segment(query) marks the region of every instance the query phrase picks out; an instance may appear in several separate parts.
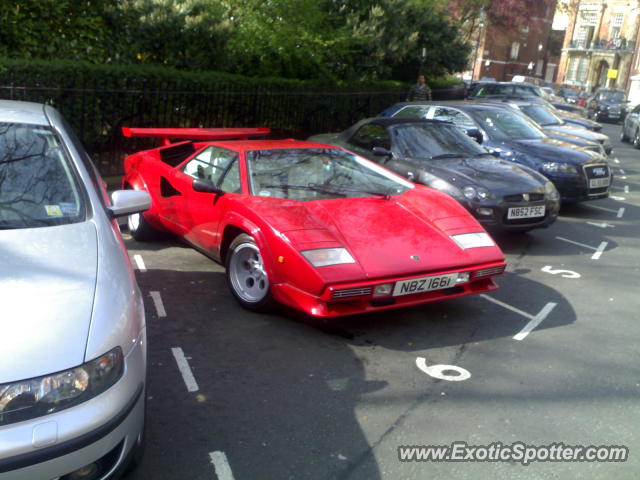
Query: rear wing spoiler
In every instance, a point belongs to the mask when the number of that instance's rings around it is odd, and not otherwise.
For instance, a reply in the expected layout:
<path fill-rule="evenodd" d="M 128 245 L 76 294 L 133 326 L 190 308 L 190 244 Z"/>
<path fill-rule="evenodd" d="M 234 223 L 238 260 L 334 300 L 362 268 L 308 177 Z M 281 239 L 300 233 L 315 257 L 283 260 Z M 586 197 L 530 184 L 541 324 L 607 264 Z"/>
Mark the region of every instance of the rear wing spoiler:
<path fill-rule="evenodd" d="M 162 144 L 166 146 L 171 144 L 171 139 L 208 141 L 219 140 L 246 140 L 252 137 L 264 137 L 270 134 L 270 129 L 266 128 L 138 128 L 122 127 L 122 132 L 125 137 L 130 138 L 135 137 L 158 138 L 162 140 Z"/>

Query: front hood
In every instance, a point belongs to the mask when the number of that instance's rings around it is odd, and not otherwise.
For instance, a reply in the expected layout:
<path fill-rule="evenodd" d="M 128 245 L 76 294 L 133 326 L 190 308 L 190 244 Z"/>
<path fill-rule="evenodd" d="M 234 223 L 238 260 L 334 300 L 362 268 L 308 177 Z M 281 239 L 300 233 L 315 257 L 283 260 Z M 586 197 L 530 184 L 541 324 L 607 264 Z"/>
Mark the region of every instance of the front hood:
<path fill-rule="evenodd" d="M 425 188 L 416 188 L 402 195 L 394 196 L 389 200 L 375 197 L 340 199 L 306 202 L 291 207 L 291 215 L 284 219 L 281 212 L 277 218 L 269 214 L 265 218 L 275 228 L 279 230 L 298 251 L 310 248 L 345 246 L 356 260 L 360 277 L 371 278 L 406 275 L 428 271 L 444 270 L 484 262 L 500 261 L 504 258 L 498 247 L 491 247 L 463 250 L 450 238 L 451 234 L 485 231 L 465 209 L 447 195 Z M 411 259 L 412 255 L 419 256 L 419 261 Z M 317 271 L 322 274 L 321 268 Z"/>
<path fill-rule="evenodd" d="M 559 161 L 569 163 L 576 165 L 580 165 L 586 162 L 598 159 L 602 161 L 603 157 L 598 153 L 578 148 L 571 144 L 560 140 L 549 138 L 526 140 L 515 140 L 511 142 L 515 149 L 520 153 L 524 154 L 534 161 L 538 165 L 543 162 Z"/>
<path fill-rule="evenodd" d="M 0 318 L 2 333 L 0 337 L 0 383 L 26 379 L 56 372 L 83 364 L 93 306 L 97 271 L 97 243 L 95 227 L 90 221 L 76 224 L 51 227 L 0 231 Z"/>
<path fill-rule="evenodd" d="M 427 161 L 413 159 L 412 161 L 420 165 L 423 170 L 460 188 L 467 186 L 481 186 L 494 193 L 500 193 L 500 195 L 512 194 L 525 192 L 543 186 L 541 182 L 516 164 L 488 155 L 483 157 L 471 158 L 456 158 Z"/>

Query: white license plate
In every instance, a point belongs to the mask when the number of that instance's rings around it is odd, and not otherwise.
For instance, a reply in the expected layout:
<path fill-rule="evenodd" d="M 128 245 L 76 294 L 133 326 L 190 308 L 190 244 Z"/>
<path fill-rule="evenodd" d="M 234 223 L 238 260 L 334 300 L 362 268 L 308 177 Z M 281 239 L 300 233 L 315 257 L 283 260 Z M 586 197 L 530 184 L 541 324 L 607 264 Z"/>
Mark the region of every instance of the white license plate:
<path fill-rule="evenodd" d="M 605 187 L 609 186 L 610 182 L 610 177 L 604 177 L 606 178 L 590 179 L 589 182 L 589 188 L 598 188 Z"/>
<path fill-rule="evenodd" d="M 393 296 L 400 296 L 447 288 L 455 286 L 459 274 L 450 274 L 425 277 L 397 282 L 396 282 L 393 293 Z"/>
<path fill-rule="evenodd" d="M 545 214 L 545 206 L 543 205 L 541 206 L 513 207 L 508 209 L 508 219 L 532 218 L 539 217 L 543 217 Z"/>

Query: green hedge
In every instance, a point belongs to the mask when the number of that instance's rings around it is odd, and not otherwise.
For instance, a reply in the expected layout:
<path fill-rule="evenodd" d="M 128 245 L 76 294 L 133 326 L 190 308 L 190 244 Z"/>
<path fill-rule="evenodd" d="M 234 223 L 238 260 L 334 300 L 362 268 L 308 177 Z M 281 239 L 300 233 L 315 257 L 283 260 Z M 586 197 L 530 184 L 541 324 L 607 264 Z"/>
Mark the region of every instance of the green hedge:
<path fill-rule="evenodd" d="M 0 59 L 0 97 L 49 103 L 58 108 L 78 132 L 103 174 L 120 173 L 123 154 L 145 145 L 139 141 L 124 141 L 120 133 L 120 126 L 193 127 L 241 127 L 264 126 L 271 128 L 274 137 L 305 137 L 312 134 L 342 130 L 361 118 L 375 115 L 395 102 L 404 100 L 409 86 L 394 82 L 342 85 L 274 78 L 252 78 L 216 72 L 186 72 L 162 67 L 101 65 L 67 61 L 54 62 Z"/>

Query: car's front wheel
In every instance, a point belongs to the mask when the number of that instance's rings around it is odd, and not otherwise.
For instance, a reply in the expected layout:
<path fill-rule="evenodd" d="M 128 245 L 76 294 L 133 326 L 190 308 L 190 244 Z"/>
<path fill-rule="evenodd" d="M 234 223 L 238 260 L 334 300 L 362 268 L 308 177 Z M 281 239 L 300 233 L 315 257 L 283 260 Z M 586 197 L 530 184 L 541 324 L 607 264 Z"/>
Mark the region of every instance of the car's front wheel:
<path fill-rule="evenodd" d="M 270 283 L 260 251 L 253 238 L 246 234 L 240 234 L 230 244 L 226 258 L 226 276 L 229 287 L 233 295 L 244 308 L 254 311 L 264 311 L 273 306 L 273 300 L 270 291 Z"/>
<path fill-rule="evenodd" d="M 633 146 L 638 149 L 640 149 L 640 129 L 639 129 L 637 130 L 636 131 L 633 140 Z"/>
<path fill-rule="evenodd" d="M 128 216 L 127 221 L 128 229 L 133 238 L 137 241 L 150 241 L 156 239 L 158 236 L 159 232 L 148 224 L 141 213 L 136 213 Z"/>

